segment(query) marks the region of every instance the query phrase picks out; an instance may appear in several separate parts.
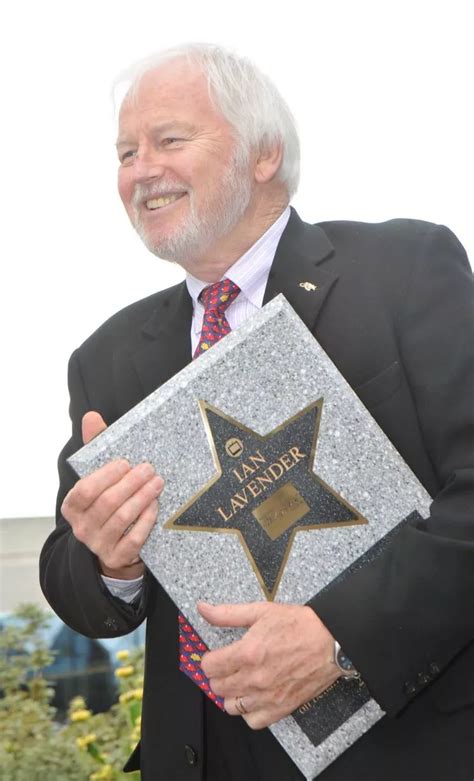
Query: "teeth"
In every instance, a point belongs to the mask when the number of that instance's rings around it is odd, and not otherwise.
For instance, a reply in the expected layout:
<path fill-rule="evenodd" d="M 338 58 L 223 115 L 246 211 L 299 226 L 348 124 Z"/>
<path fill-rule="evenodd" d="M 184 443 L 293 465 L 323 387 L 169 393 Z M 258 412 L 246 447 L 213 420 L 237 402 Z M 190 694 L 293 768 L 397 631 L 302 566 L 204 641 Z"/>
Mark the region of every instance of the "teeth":
<path fill-rule="evenodd" d="M 151 210 L 160 208 L 174 202 L 180 198 L 184 194 L 182 193 L 157 198 L 146 201 L 146 207 Z"/>

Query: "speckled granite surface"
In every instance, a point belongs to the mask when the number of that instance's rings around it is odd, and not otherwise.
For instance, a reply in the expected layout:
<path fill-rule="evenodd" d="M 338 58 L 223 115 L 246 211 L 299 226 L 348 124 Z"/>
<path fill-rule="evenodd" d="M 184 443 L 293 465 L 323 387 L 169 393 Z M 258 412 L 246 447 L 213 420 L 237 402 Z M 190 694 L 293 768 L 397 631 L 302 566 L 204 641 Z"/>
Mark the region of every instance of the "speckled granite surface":
<path fill-rule="evenodd" d="M 277 297 L 244 324 L 162 386 L 69 460 L 81 477 L 114 458 L 127 458 L 133 465 L 148 460 L 165 479 L 158 521 L 143 549 L 143 559 L 211 649 L 239 637 L 239 631 L 213 628 L 206 624 L 195 608 L 198 598 L 214 602 L 249 602 L 272 597 L 277 601 L 304 603 L 350 566 L 363 566 L 371 559 L 370 548 L 416 510 L 422 517 L 428 514 L 430 497 L 283 296 Z M 384 714 L 368 694 L 352 702 L 352 713 L 329 735 L 315 741 L 315 726 L 329 700 L 316 706 L 300 723 L 313 719 L 312 729 L 304 731 L 295 718 L 289 716 L 271 729 L 306 777 L 312 779 Z M 264 442 L 259 440 L 318 400 L 322 400 L 314 446 L 314 465 L 305 444 L 299 448 L 324 490 L 308 496 L 306 483 L 299 481 L 296 466 L 272 485 L 265 482 L 263 470 L 295 442 L 280 438 L 280 450 L 260 450 L 262 465 L 248 459 Z M 273 567 L 269 576 L 260 577 L 255 562 L 271 546 L 260 522 L 249 514 L 288 481 L 298 495 L 286 504 L 302 508 L 296 521 L 274 539 L 275 551 L 285 543 L 285 561 L 278 553 L 280 569 Z M 188 525 L 189 515 L 179 524 L 179 515 L 205 487 L 217 487 L 219 463 L 227 475 L 234 461 L 225 466 L 225 445 L 234 433 L 245 449 L 240 458 L 234 459 L 239 471 L 234 487 L 216 494 L 212 504 L 202 497 L 199 512 Z M 260 482 L 253 485 L 250 507 L 241 510 L 236 498 L 230 523 L 229 491 L 241 492 L 242 462 L 252 463 Z M 244 427 L 242 435 L 225 427 L 217 450 L 212 445 L 211 420 L 206 421 L 200 401 L 218 410 L 217 418 L 228 416 Z M 251 533 L 245 548 L 241 535 L 230 529 L 242 517 Z M 330 499 L 334 524 L 326 525 L 321 514 Z M 217 507 L 221 507 L 222 528 L 229 528 L 228 532 L 217 531 Z M 313 433 L 316 421 L 308 418 L 301 428 Z M 202 513 L 213 513 L 214 521 L 202 520 Z M 252 431 L 252 445 L 245 438 L 247 429 Z M 265 592 L 265 577 L 272 588 Z M 220 440 L 214 425 L 214 442 Z M 345 508 L 343 517 L 335 505 Z M 307 499 L 310 511 L 300 502 Z M 290 460 L 282 462 L 290 470 Z"/>

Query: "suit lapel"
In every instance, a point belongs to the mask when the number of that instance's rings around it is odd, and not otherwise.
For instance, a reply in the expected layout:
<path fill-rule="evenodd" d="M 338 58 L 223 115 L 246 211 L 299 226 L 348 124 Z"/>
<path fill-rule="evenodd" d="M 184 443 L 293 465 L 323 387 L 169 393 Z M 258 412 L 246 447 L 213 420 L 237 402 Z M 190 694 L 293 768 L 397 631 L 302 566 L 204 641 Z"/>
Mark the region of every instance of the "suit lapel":
<path fill-rule="evenodd" d="M 325 300 L 338 277 L 330 271 L 320 268 L 318 264 L 327 259 L 334 253 L 333 247 L 323 230 L 316 225 L 309 225 L 301 220 L 293 208 L 288 224 L 281 237 L 270 273 L 263 301 L 263 305 L 282 292 L 308 328 L 313 331 Z"/>
<path fill-rule="evenodd" d="M 146 396 L 173 376 L 191 361 L 191 339 L 192 301 L 188 293 L 185 282 L 170 290 L 160 301 L 160 305 L 143 327 L 144 346 L 134 354 L 133 360 Z"/>

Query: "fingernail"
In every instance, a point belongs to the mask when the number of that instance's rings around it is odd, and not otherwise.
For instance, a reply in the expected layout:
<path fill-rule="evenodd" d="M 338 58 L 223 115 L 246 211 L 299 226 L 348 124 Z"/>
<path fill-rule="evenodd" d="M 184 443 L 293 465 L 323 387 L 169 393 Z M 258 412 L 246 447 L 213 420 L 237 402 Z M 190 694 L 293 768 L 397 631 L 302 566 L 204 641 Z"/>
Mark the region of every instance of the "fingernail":
<path fill-rule="evenodd" d="M 153 475 L 155 471 L 153 466 L 151 464 L 147 463 L 143 463 L 139 465 L 138 465 L 137 469 L 142 476 L 144 477 L 148 477 Z"/>
<path fill-rule="evenodd" d="M 156 492 L 160 492 L 163 487 L 164 483 L 163 479 L 159 476 L 155 476 L 151 482 L 152 489 L 156 491 Z"/>
<path fill-rule="evenodd" d="M 200 604 L 201 605 L 205 607 L 214 607 L 214 605 L 213 604 L 203 600 L 199 600 L 197 604 L 199 608 Z"/>

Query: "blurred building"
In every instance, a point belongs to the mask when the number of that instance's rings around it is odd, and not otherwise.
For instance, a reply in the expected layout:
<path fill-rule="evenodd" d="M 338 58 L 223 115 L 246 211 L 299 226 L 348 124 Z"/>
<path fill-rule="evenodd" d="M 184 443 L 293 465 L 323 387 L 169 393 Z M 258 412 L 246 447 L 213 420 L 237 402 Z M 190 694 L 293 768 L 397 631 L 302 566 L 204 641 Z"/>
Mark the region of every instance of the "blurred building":
<path fill-rule="evenodd" d="M 54 528 L 55 523 L 53 517 L 41 518 L 12 518 L 0 519 L 0 615 L 10 613 L 21 602 L 33 602 L 44 608 L 50 609 L 39 587 L 38 572 L 38 559 L 43 544 L 49 534 Z"/>
<path fill-rule="evenodd" d="M 51 610 L 42 593 L 39 583 L 38 565 L 40 552 L 44 542 L 54 527 L 54 518 L 14 518 L 0 519 L 0 629 L 6 622 L 20 603 L 33 603 L 51 612 L 51 620 L 45 638 L 49 647 L 56 652 L 55 661 L 47 671 L 47 676 L 54 685 L 56 693 L 52 704 L 58 709 L 58 718 L 64 717 L 70 698 L 81 694 L 87 701 L 90 708 L 96 712 L 107 710 L 118 696 L 113 671 L 116 664 L 115 654 L 117 650 L 134 648 L 144 643 L 144 625 L 128 635 L 120 638 L 95 640 L 81 636 L 65 625 Z"/>

